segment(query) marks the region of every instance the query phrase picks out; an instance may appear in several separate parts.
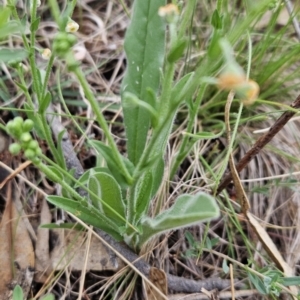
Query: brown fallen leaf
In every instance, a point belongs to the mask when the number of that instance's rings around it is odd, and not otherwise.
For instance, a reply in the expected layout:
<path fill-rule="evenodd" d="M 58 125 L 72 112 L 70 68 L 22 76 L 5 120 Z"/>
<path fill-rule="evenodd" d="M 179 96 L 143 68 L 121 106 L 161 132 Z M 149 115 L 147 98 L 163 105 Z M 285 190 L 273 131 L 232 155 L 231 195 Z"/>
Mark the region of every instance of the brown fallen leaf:
<path fill-rule="evenodd" d="M 22 212 L 18 212 L 18 211 L 12 197 L 11 184 L 8 184 L 6 205 L 0 225 L 0 259 L 1 263 L 0 274 L 0 300 L 10 299 L 12 290 L 17 283 L 22 287 L 25 297 L 26 297 L 29 291 L 33 277 L 34 257 L 33 246 L 29 235 L 23 220 Z M 17 198 L 17 194 L 12 196 Z"/>
<path fill-rule="evenodd" d="M 149 273 L 149 280 L 166 296 L 168 292 L 167 279 L 166 275 L 164 271 L 154 267 L 151 267 Z M 148 284 L 145 281 L 146 287 L 147 300 L 164 300 L 165 298 L 156 291 Z"/>
<path fill-rule="evenodd" d="M 250 207 L 250 204 L 242 184 L 235 166 L 232 153 L 231 153 L 229 157 L 229 163 L 233 181 L 236 192 L 237 198 L 240 202 L 243 213 L 247 219 L 251 227 L 256 233 L 265 250 L 273 261 L 274 261 L 277 267 L 283 272 L 284 276 L 289 277 L 294 276 L 293 269 L 286 263 L 278 249 L 266 231 L 256 219 L 249 211 Z M 231 91 L 228 96 L 227 102 L 225 108 L 225 123 L 227 132 L 227 136 L 228 144 L 230 144 L 230 138 L 231 140 L 230 131 L 230 122 L 229 118 L 230 114 L 230 108 L 234 95 Z M 298 293 L 298 288 L 295 286 L 290 286 L 289 288 L 292 294 L 297 295 Z"/>

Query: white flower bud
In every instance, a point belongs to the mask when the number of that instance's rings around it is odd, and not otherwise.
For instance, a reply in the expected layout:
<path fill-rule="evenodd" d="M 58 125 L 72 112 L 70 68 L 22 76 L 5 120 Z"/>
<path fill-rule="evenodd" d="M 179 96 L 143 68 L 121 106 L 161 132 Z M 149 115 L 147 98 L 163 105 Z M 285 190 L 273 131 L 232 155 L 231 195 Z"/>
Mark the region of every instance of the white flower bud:
<path fill-rule="evenodd" d="M 42 58 L 45 60 L 49 60 L 52 54 L 51 50 L 47 48 L 45 48 L 41 53 Z"/>
<path fill-rule="evenodd" d="M 67 31 L 65 32 L 69 32 L 73 33 L 77 32 L 79 28 L 79 24 L 74 21 L 70 19 L 67 24 L 65 30 Z"/>

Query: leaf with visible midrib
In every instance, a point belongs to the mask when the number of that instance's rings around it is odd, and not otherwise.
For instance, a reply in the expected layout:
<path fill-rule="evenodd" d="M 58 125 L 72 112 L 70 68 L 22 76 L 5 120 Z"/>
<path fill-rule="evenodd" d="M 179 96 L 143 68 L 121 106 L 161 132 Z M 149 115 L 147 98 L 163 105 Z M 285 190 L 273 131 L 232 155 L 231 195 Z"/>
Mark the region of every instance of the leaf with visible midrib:
<path fill-rule="evenodd" d="M 126 33 L 124 46 L 127 58 L 127 69 L 122 84 L 122 95 L 126 92 L 130 92 L 149 104 L 154 106 L 153 100 L 147 93 L 147 89 L 151 89 L 156 93 L 159 87 L 160 75 L 160 69 L 163 63 L 165 40 L 165 26 L 163 21 L 158 15 L 158 11 L 159 7 L 165 5 L 166 0 L 135 0 L 133 7 L 133 13 L 131 23 Z M 122 98 L 122 102 L 127 140 L 127 144 L 129 159 L 136 165 L 144 149 L 150 122 L 150 115 L 148 111 L 141 107 L 127 102 L 125 98 Z"/>

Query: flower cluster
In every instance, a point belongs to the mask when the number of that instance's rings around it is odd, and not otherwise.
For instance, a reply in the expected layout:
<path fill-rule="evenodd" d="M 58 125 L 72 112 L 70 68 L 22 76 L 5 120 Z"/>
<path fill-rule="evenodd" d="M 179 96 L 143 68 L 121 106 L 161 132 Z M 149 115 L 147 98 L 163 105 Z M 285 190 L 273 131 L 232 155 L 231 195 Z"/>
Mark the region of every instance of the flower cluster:
<path fill-rule="evenodd" d="M 39 163 L 40 160 L 39 157 L 42 153 L 42 152 L 37 141 L 32 138 L 30 132 L 33 128 L 34 124 L 32 120 L 28 119 L 24 121 L 21 117 L 17 117 L 13 120 L 8 122 L 6 126 L 7 133 L 11 135 L 17 142 L 10 145 L 9 150 L 13 155 L 18 155 L 23 149 L 25 157 L 35 163 Z"/>

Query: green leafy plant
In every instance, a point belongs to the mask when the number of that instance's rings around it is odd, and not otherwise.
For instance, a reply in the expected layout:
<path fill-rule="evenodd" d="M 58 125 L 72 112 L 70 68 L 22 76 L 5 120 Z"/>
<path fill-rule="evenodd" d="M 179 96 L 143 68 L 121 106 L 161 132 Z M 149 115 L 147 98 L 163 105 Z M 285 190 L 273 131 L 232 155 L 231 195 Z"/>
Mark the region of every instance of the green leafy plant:
<path fill-rule="evenodd" d="M 180 228 L 217 217 L 220 212 L 215 200 L 215 191 L 227 167 L 229 155 L 243 132 L 238 126 L 267 119 L 269 114 L 254 114 L 255 104 L 248 109 L 242 106 L 251 104 L 257 95 L 258 85 L 249 79 L 249 75 L 257 80 L 263 88 L 258 104 L 273 95 L 276 99 L 288 90 L 283 84 L 293 78 L 297 78 L 297 71 L 285 76 L 284 68 L 295 65 L 300 46 L 284 38 L 285 29 L 273 31 L 282 5 L 278 2 L 272 9 L 272 15 L 267 30 L 255 29 L 254 25 L 276 0 L 251 1 L 246 0 L 238 4 L 216 0 L 216 8 L 196 0 L 185 1 L 179 9 L 174 4 L 166 6 L 164 0 L 135 0 L 124 44 L 127 60 L 126 72 L 121 87 L 121 106 L 124 119 L 122 124 L 126 133 L 126 155 L 121 155 L 102 109 L 102 104 L 97 101 L 87 80 L 86 72 L 74 55 L 72 47 L 78 43 L 74 33 L 80 26 L 71 19 L 77 0 L 68 1 L 62 11 L 56 0 L 47 0 L 58 30 L 49 49 L 38 49 L 37 34 L 41 20 L 38 15 L 38 0 L 31 0 L 27 15 L 16 8 L 15 1 L 8 0 L 8 5 L 0 8 L 0 39 L 20 33 L 25 49 L 0 48 L 0 62 L 6 64 L 13 74 L 13 79 L 19 94 L 25 96 L 24 108 L 12 110 L 13 115 L 19 109 L 25 118 L 17 117 L 6 125 L 6 130 L 16 141 L 9 147 L 12 154 L 22 153 L 51 180 L 63 186 L 61 196 L 48 196 L 48 201 L 78 217 L 85 222 L 103 230 L 119 241 L 123 241 L 137 251 L 154 236 L 173 229 Z M 93 148 L 97 161 L 96 166 L 88 170 L 80 177 L 72 170 L 68 170 L 61 144 L 64 132 L 60 132 L 55 145 L 49 124 L 51 114 L 48 109 L 53 99 L 53 87 L 49 88 L 49 78 L 56 60 L 55 69 L 70 73 L 80 86 L 103 133 L 102 141 L 88 139 L 88 147 Z M 223 213 L 225 237 L 209 239 L 207 226 L 200 242 L 187 231 L 186 236 L 190 248 L 184 253 L 186 257 L 200 258 L 207 249 L 211 250 L 226 239 L 229 247 L 221 248 L 230 253 L 230 257 L 237 257 L 235 244 L 241 240 L 247 250 L 246 255 L 253 258 L 254 248 L 232 202 L 228 199 L 219 203 Z M 238 113 L 232 113 L 230 122 L 234 125 L 232 144 L 220 151 L 218 145 L 205 153 L 194 150 L 205 140 L 221 138 L 225 130 L 223 106 L 226 96 L 223 90 L 235 90 L 234 108 L 239 107 Z M 169 194 L 169 187 L 185 169 L 181 167 L 188 156 L 195 161 L 201 160 L 201 180 L 208 174 L 205 183 L 212 182 L 209 189 L 190 186 L 188 191 Z M 261 293 L 277 296 L 285 285 L 299 284 L 298 278 L 287 278 L 270 268 L 258 274 L 249 270 L 249 279 Z M 202 35 L 202 26 L 195 26 L 191 24 L 197 6 L 208 10 L 201 12 L 200 22 L 207 31 Z M 45 140 L 53 159 L 44 155 L 34 137 Z M 47 61 L 45 67 L 40 67 L 36 60 L 37 54 Z M 57 88 L 60 99 L 68 112 L 59 82 Z M 259 186 L 251 190 L 269 195 L 269 190 Z M 5 93 L 0 90 L 0 96 L 8 102 L 11 98 L 10 91 Z M 249 267 L 232 260 L 246 275 Z M 69 113 L 68 117 L 82 134 L 84 132 Z M 225 258 L 222 266 L 225 274 L 229 269 L 227 262 L 231 259 Z M 174 141 L 172 134 L 179 128 L 181 136 Z M 25 59 L 30 70 L 31 78 L 22 64 Z M 188 174 L 184 180 L 196 179 Z M 5 89 L 4 80 L 0 78 L 1 86 Z M 236 15 L 231 15 L 232 8 L 236 9 Z M 236 232 L 242 239 L 235 239 Z M 61 76 L 56 73 L 58 83 Z"/>
<path fill-rule="evenodd" d="M 179 31 L 179 11 L 175 5 L 164 6 L 165 0 L 154 1 L 135 1 L 131 23 L 126 33 L 125 44 L 128 65 L 122 87 L 122 103 L 124 114 L 124 125 L 126 130 L 128 159 L 119 153 L 101 111 L 71 50 L 72 45 L 76 42 L 75 37 L 65 31 L 68 13 L 72 10 L 65 12 L 66 18 L 58 18 L 58 6 L 53 0 L 49 3 L 60 29 L 53 43 L 53 50 L 46 73 L 51 67 L 53 55 L 64 59 L 70 71 L 74 73 L 81 85 L 94 111 L 97 120 L 106 135 L 107 143 L 91 140 L 90 144 L 105 161 L 107 167 L 90 169 L 78 179 L 70 183 L 72 177 L 66 170 L 62 161 L 62 154 L 52 145 L 53 154 L 59 166 L 55 168 L 47 166 L 42 160 L 54 164 L 40 153 L 40 149 L 27 149 L 32 137 L 27 132 L 23 133 L 22 120 L 16 119 L 7 125 L 7 131 L 20 142 L 11 146 L 14 153 L 23 150 L 27 158 L 32 160 L 50 179 L 61 184 L 63 188 L 63 196 L 48 196 L 48 201 L 74 214 L 86 222 L 104 230 L 118 240 L 123 240 L 133 248 L 139 248 L 153 236 L 166 231 L 191 225 L 198 222 L 212 219 L 219 215 L 219 210 L 213 197 L 205 192 L 198 192 L 193 195 L 183 194 L 176 199 L 171 207 L 153 216 L 148 216 L 151 201 L 157 194 L 164 176 L 164 157 L 168 140 L 178 108 L 187 99 L 182 91 L 191 83 L 194 74 L 189 74 L 174 84 L 174 79 L 176 61 L 181 57 L 187 44 L 182 32 Z M 41 135 L 47 139 L 48 133 L 45 122 L 45 114 L 51 98 L 45 87 L 36 83 L 36 90 L 41 99 L 38 114 L 29 116 L 36 122 L 43 125 Z M 87 191 L 84 200 L 76 191 L 76 186 Z M 189 6 L 185 18 L 191 14 L 191 6 Z M 29 140 L 25 142 L 21 139 L 25 133 Z M 165 32 L 168 26 L 169 34 L 166 42 Z M 31 25 L 32 33 L 36 30 L 36 26 Z"/>
<path fill-rule="evenodd" d="M 42 53 L 49 61 L 45 74 L 35 68 L 34 55 L 30 56 L 34 88 L 38 101 L 38 110 L 33 114 L 35 107 L 28 92 L 27 97 L 28 117 L 34 121 L 16 119 L 7 124 L 7 130 L 18 142 L 11 146 L 11 151 L 16 154 L 22 150 L 27 158 L 33 161 L 40 170 L 50 179 L 62 185 L 62 196 L 48 196 L 47 200 L 57 206 L 74 214 L 87 223 L 106 231 L 116 239 L 125 241 L 130 247 L 138 249 L 153 236 L 173 229 L 185 227 L 201 221 L 209 220 L 219 215 L 219 210 L 214 198 L 207 193 L 183 194 L 176 199 L 171 207 L 155 214 L 149 215 L 151 202 L 157 195 L 164 176 L 166 148 L 177 112 L 181 105 L 188 105 L 190 120 L 178 153 L 171 165 L 171 179 L 197 139 L 214 138 L 224 131 L 223 122 L 215 121 L 222 126 L 221 133 L 216 134 L 206 133 L 191 134 L 192 125 L 207 84 L 217 84 L 222 88 L 235 89 L 242 98 L 251 91 L 243 71 L 231 54 L 232 50 L 228 42 L 221 37 L 223 18 L 216 12 L 211 22 L 218 34 L 211 42 L 206 61 L 193 72 L 174 82 L 177 61 L 183 56 L 187 43 L 184 32 L 193 13 L 195 1 L 188 2 L 186 9 L 181 17 L 177 6 L 173 4 L 166 5 L 164 0 L 134 1 L 130 27 L 127 31 L 125 39 L 125 49 L 127 57 L 127 70 L 123 80 L 121 93 L 127 144 L 128 159 L 120 154 L 101 110 L 72 51 L 72 47 L 77 41 L 72 33 L 78 29 L 78 25 L 70 19 L 76 2 L 69 3 L 61 18 L 57 2 L 50 0 L 49 4 L 53 15 L 59 27 L 59 31 L 53 40 L 53 54 L 49 51 Z M 90 169 L 77 180 L 67 170 L 60 147 L 56 148 L 52 140 L 45 113 L 51 101 L 51 96 L 47 89 L 48 79 L 55 57 L 65 60 L 68 70 L 74 74 L 81 86 L 105 135 L 107 143 L 90 140 L 89 145 L 94 148 L 100 160 L 105 162 L 106 167 Z M 37 143 L 32 140 L 25 123 L 33 124 L 38 134 L 48 142 L 56 163 L 42 155 Z M 36 17 L 37 4 L 34 0 L 31 9 L 31 39 L 33 45 L 40 18 Z M 220 68 L 224 61 L 222 52 L 227 66 L 219 79 L 215 79 L 214 72 Z M 200 85 L 200 91 L 195 102 L 190 101 Z M 86 190 L 86 197 L 81 197 L 76 188 Z M 227 77 L 235 77 L 235 83 L 227 84 Z M 253 9 L 258 10 L 267 5 L 268 0 Z M 229 39 L 233 43 L 237 38 L 233 31 Z M 240 28 L 244 28 L 251 21 L 247 18 L 247 22 L 240 24 Z M 27 43 L 27 50 L 32 53 L 35 49 Z M 21 69 L 16 67 L 21 79 L 24 78 Z M 20 84 L 20 89 L 26 93 L 25 84 Z M 13 8 L 13 15 L 19 20 L 17 13 Z M 218 54 L 210 52 L 218 48 Z M 27 38 L 23 35 L 24 44 Z"/>
<path fill-rule="evenodd" d="M 22 288 L 18 285 L 17 284 L 14 288 L 12 298 L 14 300 L 24 300 L 24 296 Z M 55 298 L 53 294 L 49 294 L 44 296 L 38 299 L 42 300 L 54 300 Z"/>
<path fill-rule="evenodd" d="M 278 297 L 280 295 L 283 286 L 295 286 L 300 284 L 300 278 L 299 276 L 291 277 L 284 277 L 282 273 L 282 272 L 268 268 L 265 268 L 260 271 L 261 275 L 262 273 L 262 278 L 250 272 L 248 272 L 248 276 L 250 280 L 258 291 L 263 295 L 273 295 Z"/>

